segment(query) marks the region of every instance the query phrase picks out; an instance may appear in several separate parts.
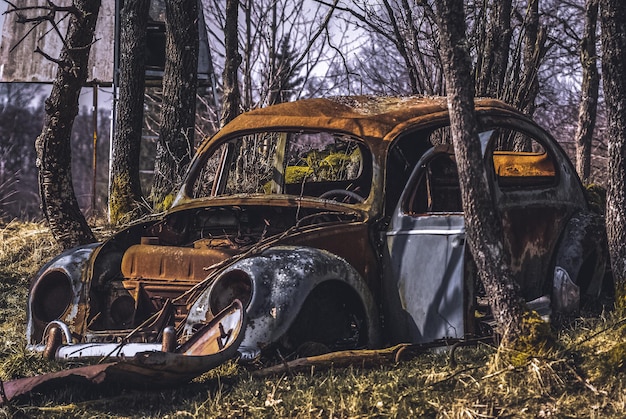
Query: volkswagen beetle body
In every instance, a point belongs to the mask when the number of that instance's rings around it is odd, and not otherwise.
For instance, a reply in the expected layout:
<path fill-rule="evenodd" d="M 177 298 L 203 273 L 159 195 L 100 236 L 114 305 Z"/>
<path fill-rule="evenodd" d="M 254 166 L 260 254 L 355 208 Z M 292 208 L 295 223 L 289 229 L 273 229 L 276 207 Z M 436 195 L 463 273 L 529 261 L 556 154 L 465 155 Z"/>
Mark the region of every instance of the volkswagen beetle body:
<path fill-rule="evenodd" d="M 180 345 L 237 298 L 247 310 L 239 353 L 248 360 L 275 348 L 293 354 L 314 344 L 328 351 L 401 342 L 425 343 L 447 338 L 460 339 L 479 332 L 488 313 L 466 241 L 456 166 L 445 98 L 363 96 L 305 100 L 272 106 L 241 115 L 200 146 L 171 208 L 165 213 L 127 227 L 104 242 L 71 250 L 48 262 L 33 281 L 28 303 L 28 342 L 31 349 L 43 350 L 50 324 L 63 328 L 63 356 L 102 356 L 102 348 L 111 343 L 154 345 L 162 340 L 165 327 L 174 325 Z M 511 256 L 511 270 L 527 301 L 544 301 L 544 306 L 563 311 L 575 310 L 582 293 L 599 293 L 605 260 L 604 242 L 594 215 L 589 211 L 583 188 L 568 158 L 551 136 L 519 112 L 497 100 L 476 99 L 476 109 L 484 155 L 483 164 L 502 226 L 506 247 Z"/>

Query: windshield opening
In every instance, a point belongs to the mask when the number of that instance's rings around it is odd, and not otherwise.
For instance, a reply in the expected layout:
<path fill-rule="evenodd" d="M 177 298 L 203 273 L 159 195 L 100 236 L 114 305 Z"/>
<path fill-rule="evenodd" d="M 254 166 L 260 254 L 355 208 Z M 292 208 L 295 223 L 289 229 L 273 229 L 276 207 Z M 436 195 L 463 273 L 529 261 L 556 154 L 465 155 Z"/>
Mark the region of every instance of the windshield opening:
<path fill-rule="evenodd" d="M 196 198 L 246 194 L 282 194 L 325 198 L 347 203 L 355 203 L 364 201 L 369 194 L 371 186 L 371 155 L 363 143 L 345 134 L 328 132 L 284 132 L 272 131 L 253 133 L 233 138 L 223 143 L 206 159 L 203 167 L 193 185 L 192 196 Z"/>

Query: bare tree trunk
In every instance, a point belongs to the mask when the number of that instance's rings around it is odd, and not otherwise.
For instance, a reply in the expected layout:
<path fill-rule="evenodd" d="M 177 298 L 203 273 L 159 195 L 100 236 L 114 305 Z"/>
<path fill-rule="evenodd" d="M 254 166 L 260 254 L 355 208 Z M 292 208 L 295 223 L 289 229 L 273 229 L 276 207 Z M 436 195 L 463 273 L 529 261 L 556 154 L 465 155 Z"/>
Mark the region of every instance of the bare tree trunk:
<path fill-rule="evenodd" d="M 423 93 L 420 85 L 419 87 L 418 75 L 413 62 L 407 49 L 405 36 L 402 34 L 398 25 L 398 18 L 395 14 L 388 0 L 383 0 L 383 2 L 390 20 L 391 25 L 393 29 L 394 37 L 396 46 L 405 63 L 408 73 L 411 89 L 411 93 L 416 94 Z M 410 8 L 406 8 L 407 12 L 411 9 Z M 403 5 L 408 7 L 408 4 Z"/>
<path fill-rule="evenodd" d="M 42 132 L 37 139 L 35 144 L 39 174 L 39 184 L 43 213 L 56 239 L 65 249 L 95 241 L 95 238 L 84 216 L 81 212 L 73 189 L 71 167 L 71 149 L 70 142 L 72 126 L 79 109 L 79 95 L 87 77 L 88 59 L 100 5 L 100 0 L 74 0 L 72 7 L 68 28 L 64 43 L 58 62 L 58 69 L 51 93 L 45 104 L 46 113 Z"/>
<path fill-rule="evenodd" d="M 198 20 L 198 1 L 178 0 L 166 0 L 166 59 L 163 83 L 163 101 L 161 109 L 161 124 L 155 163 L 155 176 L 151 194 L 151 200 L 155 210 L 159 211 L 169 208 L 174 197 L 173 192 L 180 184 L 191 159 L 194 148 L 195 111 L 197 87 L 197 74 L 199 41 Z"/>
<path fill-rule="evenodd" d="M 491 1 L 491 13 L 489 13 L 489 18 L 484 48 L 477 66 L 479 73 L 477 79 L 477 95 L 482 96 L 497 97 L 502 98 L 504 90 L 504 81 L 507 69 L 509 58 L 510 41 L 512 36 L 511 21 L 512 0 Z"/>
<path fill-rule="evenodd" d="M 240 112 L 240 104 L 241 100 L 238 81 L 238 68 L 241 63 L 242 58 L 238 51 L 238 16 L 239 0 L 226 0 L 225 41 L 225 64 L 223 74 L 223 106 L 221 118 L 221 124 L 222 126 L 234 119 Z"/>
<path fill-rule="evenodd" d="M 524 303 L 520 293 L 519 285 L 514 281 L 509 268 L 510 257 L 504 247 L 501 223 L 493 221 L 499 219 L 494 207 L 486 180 L 474 108 L 474 91 L 471 76 L 471 64 L 465 36 L 465 19 L 462 0 L 441 0 L 436 3 L 440 32 L 440 40 L 445 74 L 453 142 L 461 184 L 462 200 L 469 248 L 475 261 L 490 304 L 493 315 L 503 336 L 503 343 L 508 344 L 516 341 L 521 335 L 523 327 Z"/>
<path fill-rule="evenodd" d="M 253 65 L 252 60 L 252 52 L 253 48 L 252 37 L 252 8 L 253 0 L 246 0 L 244 8 L 245 12 L 245 22 L 246 30 L 245 28 L 244 62 L 243 79 L 244 93 L 243 108 L 246 110 L 250 110 L 253 106 L 252 80 L 251 71 Z"/>
<path fill-rule="evenodd" d="M 597 67 L 596 46 L 596 32 L 598 13 L 598 0 L 586 0 L 585 9 L 585 25 L 580 50 L 580 56 L 583 72 L 583 77 L 581 89 L 581 100 L 579 108 L 578 125 L 575 138 L 576 142 L 576 169 L 584 185 L 589 183 L 591 163 L 591 148 L 594 128 L 596 120 L 599 85 L 600 78 Z"/>
<path fill-rule="evenodd" d="M 111 223 L 117 223 L 125 220 L 129 214 L 132 219 L 141 211 L 142 193 L 139 174 L 140 151 L 143 123 L 143 114 L 145 87 L 145 64 L 148 12 L 151 0 L 125 0 L 121 16 L 120 64 L 119 75 L 119 95 L 113 144 L 112 167 L 109 197 L 109 215 Z"/>
<path fill-rule="evenodd" d="M 606 212 L 606 224 L 612 271 L 615 284 L 616 306 L 626 311 L 626 151 L 626 3 L 622 0 L 600 0 L 603 60 L 602 61 L 603 83 L 606 99 L 608 119 L 608 148 L 609 152 L 608 181 Z"/>
<path fill-rule="evenodd" d="M 539 17 L 539 0 L 529 0 L 527 9 L 527 13 L 524 22 L 524 39 L 523 62 L 524 68 L 518 93 L 518 98 L 515 104 L 518 108 L 523 110 L 528 115 L 533 115 L 535 108 L 535 101 L 539 91 L 538 69 L 545 54 L 546 31 L 540 26 Z"/>

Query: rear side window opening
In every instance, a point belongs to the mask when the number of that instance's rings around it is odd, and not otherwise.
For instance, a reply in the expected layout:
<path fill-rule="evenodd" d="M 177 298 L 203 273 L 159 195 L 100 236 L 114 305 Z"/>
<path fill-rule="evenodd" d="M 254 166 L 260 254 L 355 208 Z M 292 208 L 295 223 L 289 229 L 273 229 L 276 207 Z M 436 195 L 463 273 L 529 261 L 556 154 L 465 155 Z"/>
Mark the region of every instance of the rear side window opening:
<path fill-rule="evenodd" d="M 418 178 L 413 185 L 408 185 L 412 190 L 406 197 L 403 206 L 403 212 L 414 215 L 436 213 L 462 213 L 461 195 L 456 160 L 451 145 L 452 141 L 449 125 L 433 129 L 414 133 L 410 137 L 402 139 L 390 150 L 390 162 L 394 159 L 399 160 L 388 168 L 388 192 L 389 190 L 389 175 L 398 167 L 404 167 L 405 180 L 408 176 L 410 167 L 415 167 L 415 159 L 411 164 L 402 148 L 409 150 L 408 144 L 426 144 L 440 150 L 422 164 Z M 557 183 L 557 172 L 553 157 L 537 139 L 519 130 L 505 127 L 492 127 L 479 133 L 483 150 L 487 150 L 484 160 L 487 170 L 492 171 L 495 182 L 503 192 L 549 187 Z"/>

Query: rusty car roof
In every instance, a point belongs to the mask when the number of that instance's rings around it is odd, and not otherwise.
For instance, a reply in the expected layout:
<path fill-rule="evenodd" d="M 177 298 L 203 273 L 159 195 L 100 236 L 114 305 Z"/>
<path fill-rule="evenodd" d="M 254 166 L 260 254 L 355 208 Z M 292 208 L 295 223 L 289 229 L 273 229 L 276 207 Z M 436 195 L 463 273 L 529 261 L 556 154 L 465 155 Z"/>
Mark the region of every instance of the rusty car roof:
<path fill-rule="evenodd" d="M 448 111 L 446 97 L 416 96 L 339 96 L 337 97 L 306 99 L 271 106 L 250 111 L 240 115 L 224 127 L 215 137 L 220 138 L 232 133 L 271 128 L 300 129 L 326 129 L 343 131 L 364 138 L 371 137 L 390 140 L 389 134 L 400 126 L 430 116 L 439 117 Z M 477 111 L 489 109 L 505 113 L 521 115 L 516 109 L 499 100 L 487 98 L 476 98 L 475 105 Z"/>

